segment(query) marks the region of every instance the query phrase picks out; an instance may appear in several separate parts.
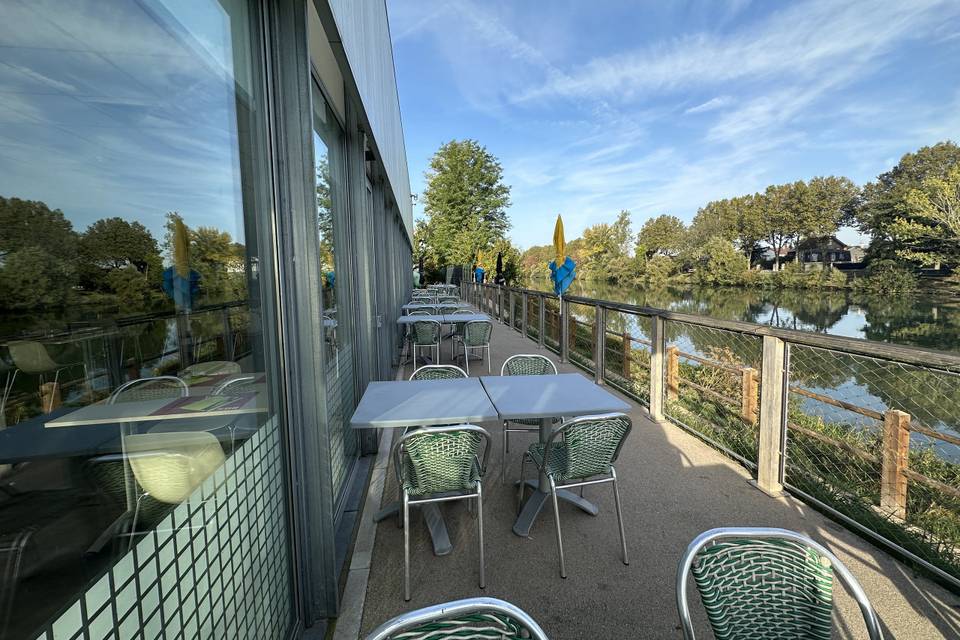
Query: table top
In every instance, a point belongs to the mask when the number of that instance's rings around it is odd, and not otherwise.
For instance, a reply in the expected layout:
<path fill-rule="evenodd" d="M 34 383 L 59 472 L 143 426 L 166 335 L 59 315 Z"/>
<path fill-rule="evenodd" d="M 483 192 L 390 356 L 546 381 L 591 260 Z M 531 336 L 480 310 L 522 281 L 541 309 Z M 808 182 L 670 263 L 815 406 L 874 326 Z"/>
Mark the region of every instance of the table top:
<path fill-rule="evenodd" d="M 491 321 L 491 318 L 487 314 L 479 313 L 472 313 L 468 314 L 464 313 L 460 313 L 456 314 L 444 314 L 444 324 L 456 324 L 477 321 Z"/>
<path fill-rule="evenodd" d="M 191 403 L 181 407 L 185 399 L 177 397 L 110 404 L 100 404 L 88 405 L 44 423 L 46 428 L 55 428 L 120 423 L 126 423 L 169 420 L 201 420 L 207 418 L 267 412 L 266 394 L 252 393 L 250 398 L 241 406 L 228 405 L 224 408 L 213 408 L 206 410 L 190 409 Z M 193 402 L 203 400 L 198 396 L 190 396 L 188 401 Z M 168 405 L 175 406 L 174 410 L 169 410 Z M 212 399 L 217 396 L 206 396 Z"/>
<path fill-rule="evenodd" d="M 398 317 L 397 324 L 405 325 L 425 320 L 438 322 L 442 324 L 457 324 L 475 321 L 491 321 L 491 318 L 486 314 L 471 313 L 469 314 L 453 314 L 407 315 Z"/>
<path fill-rule="evenodd" d="M 479 380 L 475 378 L 380 382 L 369 383 L 350 422 L 352 428 L 390 428 L 447 424 L 473 423 L 498 420 L 498 414 Z"/>
<path fill-rule="evenodd" d="M 413 302 L 402 305 L 402 310 L 414 310 L 423 308 L 440 307 L 455 307 L 459 309 L 467 309 L 472 308 L 470 304 L 461 302 L 457 303 L 414 303 Z"/>
<path fill-rule="evenodd" d="M 399 316 L 397 320 L 397 324 L 412 324 L 418 321 L 433 321 L 441 323 L 444 323 L 444 316 L 439 314 L 431 314 L 427 315 L 421 314 L 416 315 L 407 315 Z"/>
<path fill-rule="evenodd" d="M 628 412 L 631 406 L 577 372 L 569 374 L 525 376 L 481 376 L 480 380 L 490 399 L 503 419 L 540 418 L 587 415 L 611 412 Z"/>

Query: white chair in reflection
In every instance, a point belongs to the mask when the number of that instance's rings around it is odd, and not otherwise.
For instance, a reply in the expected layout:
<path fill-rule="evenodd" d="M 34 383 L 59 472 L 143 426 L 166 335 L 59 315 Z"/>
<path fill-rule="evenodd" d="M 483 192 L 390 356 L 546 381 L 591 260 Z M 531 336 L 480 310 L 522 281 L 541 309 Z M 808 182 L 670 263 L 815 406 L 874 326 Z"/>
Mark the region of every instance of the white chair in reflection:
<path fill-rule="evenodd" d="M 141 502 L 148 496 L 167 504 L 178 504 L 186 500 L 214 471 L 224 464 L 225 456 L 219 441 L 211 434 L 202 431 L 196 432 L 135 434 L 124 437 L 124 446 L 126 459 L 140 488 L 136 499 L 129 545 L 131 548 L 136 534 Z"/>
<path fill-rule="evenodd" d="M 39 342 L 23 340 L 10 342 L 6 345 L 11 358 L 16 369 L 26 374 L 35 375 L 39 377 L 38 393 L 43 401 L 42 389 L 45 383 L 45 376 L 50 373 L 54 373 L 53 388 L 49 392 L 49 397 L 44 411 L 48 413 L 52 410 L 61 372 L 71 367 L 79 366 L 83 368 L 85 383 L 89 380 L 85 364 L 76 362 L 70 363 L 59 363 L 52 358 L 44 345 Z"/>

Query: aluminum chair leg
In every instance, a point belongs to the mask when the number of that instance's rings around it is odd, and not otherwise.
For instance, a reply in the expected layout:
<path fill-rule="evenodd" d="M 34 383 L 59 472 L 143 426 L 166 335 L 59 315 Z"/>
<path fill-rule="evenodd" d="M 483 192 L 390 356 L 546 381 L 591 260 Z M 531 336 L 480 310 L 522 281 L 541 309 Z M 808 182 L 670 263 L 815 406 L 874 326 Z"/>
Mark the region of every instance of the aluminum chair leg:
<path fill-rule="evenodd" d="M 404 537 L 404 600 L 409 602 L 410 598 L 410 540 L 409 511 L 409 496 L 404 492 L 402 508 L 403 509 Z"/>
<path fill-rule="evenodd" d="M 128 546 L 127 550 L 128 552 L 132 549 L 134 538 L 136 534 L 136 530 L 142 500 L 149 495 L 145 492 L 137 497 L 132 521 L 131 530 L 129 534 Z"/>
<path fill-rule="evenodd" d="M 492 374 L 491 365 L 491 353 L 489 345 L 488 344 L 486 348 L 487 354 L 488 374 Z"/>
<path fill-rule="evenodd" d="M 611 466 L 611 474 L 613 478 L 613 485 L 620 537 L 622 549 L 622 560 L 625 565 L 629 565 L 629 562 L 625 537 L 625 531 L 623 521 L 621 502 L 616 473 L 614 468 Z"/>
<path fill-rule="evenodd" d="M 556 534 L 559 556 L 561 578 L 566 578 L 565 562 L 560 524 L 559 509 L 557 494 L 557 489 L 554 480 L 550 476 L 550 488 L 553 505 Z"/>
<path fill-rule="evenodd" d="M 507 422 L 504 420 L 502 435 L 502 450 L 501 475 L 501 485 L 505 484 L 505 471 L 507 460 L 507 454 L 509 451 L 508 446 L 508 439 Z"/>
<path fill-rule="evenodd" d="M 480 581 L 479 585 L 481 589 L 485 588 L 485 569 L 484 546 L 483 517 L 482 494 L 482 485 L 478 480 L 476 497 L 477 503 L 477 512 L 478 528 L 479 550 L 480 574 Z"/>

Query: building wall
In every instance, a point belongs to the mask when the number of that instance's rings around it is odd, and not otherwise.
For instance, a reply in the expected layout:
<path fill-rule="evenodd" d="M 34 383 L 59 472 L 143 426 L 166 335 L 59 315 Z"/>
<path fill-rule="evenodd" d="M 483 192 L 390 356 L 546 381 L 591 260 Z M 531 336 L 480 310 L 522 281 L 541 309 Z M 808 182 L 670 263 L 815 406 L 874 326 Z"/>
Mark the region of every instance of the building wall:
<path fill-rule="evenodd" d="M 413 230 L 409 177 L 397 89 L 391 39 L 385 0 L 329 0 L 328 4 L 333 14 L 344 51 L 360 96 L 376 147 L 381 156 L 394 198 L 408 235 L 412 240 Z"/>

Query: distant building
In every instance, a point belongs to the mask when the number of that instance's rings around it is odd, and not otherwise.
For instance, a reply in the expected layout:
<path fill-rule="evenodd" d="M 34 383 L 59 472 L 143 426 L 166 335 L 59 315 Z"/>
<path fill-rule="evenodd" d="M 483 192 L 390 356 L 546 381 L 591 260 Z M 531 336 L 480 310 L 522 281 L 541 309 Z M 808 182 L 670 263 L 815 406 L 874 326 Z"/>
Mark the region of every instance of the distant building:
<path fill-rule="evenodd" d="M 798 253 L 800 262 L 806 264 L 826 264 L 830 265 L 855 264 L 862 263 L 865 251 L 861 246 L 848 245 L 840 240 L 835 236 L 820 238 L 808 238 L 798 243 L 795 249 L 790 249 L 784 252 L 783 260 L 788 262 L 796 260 Z"/>

